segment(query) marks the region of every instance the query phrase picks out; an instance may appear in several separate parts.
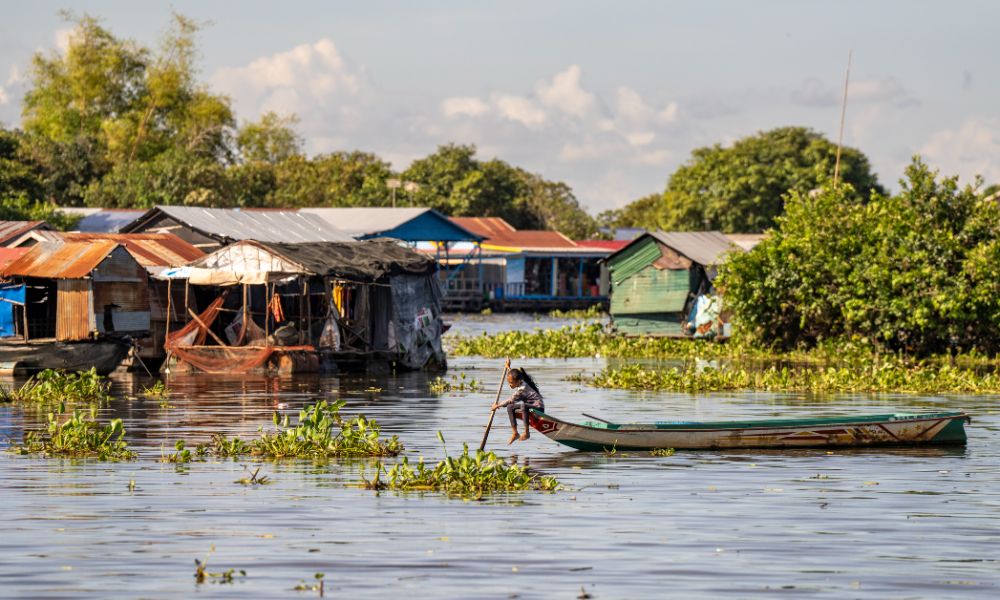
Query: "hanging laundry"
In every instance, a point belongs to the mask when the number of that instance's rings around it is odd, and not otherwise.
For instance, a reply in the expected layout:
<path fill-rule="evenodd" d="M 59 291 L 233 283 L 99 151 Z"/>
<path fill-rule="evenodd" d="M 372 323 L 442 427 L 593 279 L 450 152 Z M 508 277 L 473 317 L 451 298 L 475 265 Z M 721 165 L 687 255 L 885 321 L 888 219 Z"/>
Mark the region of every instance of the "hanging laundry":
<path fill-rule="evenodd" d="M 285 316 L 279 294 L 275 291 L 269 304 L 269 309 L 275 322 L 278 323 L 285 321 Z"/>

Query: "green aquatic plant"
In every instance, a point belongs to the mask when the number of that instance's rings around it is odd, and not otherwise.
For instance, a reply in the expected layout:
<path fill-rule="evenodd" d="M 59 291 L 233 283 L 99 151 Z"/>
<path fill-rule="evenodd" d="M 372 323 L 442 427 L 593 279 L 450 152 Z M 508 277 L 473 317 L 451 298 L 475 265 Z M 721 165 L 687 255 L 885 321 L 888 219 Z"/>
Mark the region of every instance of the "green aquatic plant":
<path fill-rule="evenodd" d="M 207 582 L 223 584 L 233 584 L 237 574 L 242 577 L 246 577 L 246 571 L 242 569 L 238 570 L 232 568 L 224 571 L 216 572 L 212 572 L 208 571 L 208 555 L 203 562 L 195 557 L 194 561 L 196 566 L 194 577 L 196 584 L 203 584 Z M 210 547 L 209 556 L 215 549 L 214 545 Z"/>
<path fill-rule="evenodd" d="M 467 375 L 463 371 L 458 379 L 452 374 L 450 381 L 438 376 L 429 385 L 429 390 L 438 395 L 450 392 L 481 392 L 484 388 L 481 382 L 473 378 L 467 380 Z"/>
<path fill-rule="evenodd" d="M 362 475 L 363 485 L 366 489 L 406 491 L 437 491 L 463 498 L 481 498 L 486 494 L 534 490 L 551 491 L 558 489 L 559 483 L 554 477 L 536 475 L 524 467 L 508 464 L 494 453 L 478 450 L 472 455 L 465 443 L 461 456 L 447 457 L 430 468 L 421 457 L 414 467 L 406 457 L 387 470 L 381 462 L 377 463 L 375 476 L 369 480 Z"/>
<path fill-rule="evenodd" d="M 166 454 L 161 450 L 160 462 L 174 463 L 181 464 L 188 463 L 194 460 L 204 460 L 208 453 L 208 446 L 204 444 L 198 444 L 193 452 L 188 448 L 183 440 L 179 440 L 174 445 L 176 453 L 170 454 Z"/>
<path fill-rule="evenodd" d="M 253 486 L 258 485 L 266 485 L 272 483 L 272 481 L 268 475 L 259 475 L 260 467 L 258 467 L 252 472 L 250 472 L 248 467 L 244 466 L 244 469 L 248 475 L 239 479 L 234 483 Z"/>
<path fill-rule="evenodd" d="M 47 369 L 32 376 L 20 388 L 12 390 L 4 388 L 0 393 L 3 400 L 38 404 L 53 404 L 65 402 L 74 403 L 100 403 L 112 399 L 109 393 L 110 383 L 106 378 L 99 375 L 93 367 L 89 371 L 75 372 Z"/>
<path fill-rule="evenodd" d="M 655 448 L 650 451 L 650 455 L 658 457 L 667 457 L 675 455 L 675 449 L 671 448 Z"/>
<path fill-rule="evenodd" d="M 555 309 L 549 312 L 548 316 L 554 318 L 579 319 L 596 319 L 605 316 L 605 310 L 603 305 L 599 303 L 593 304 L 584 309 L 569 309 L 567 310 Z"/>
<path fill-rule="evenodd" d="M 601 370 L 591 381 L 593 386 L 605 388 L 693 392 L 739 390 L 810 392 L 992 393 L 1000 392 L 1000 376 L 991 371 L 981 372 L 968 368 L 922 363 L 911 363 L 893 358 L 883 358 L 860 367 L 782 367 L 774 366 L 757 369 L 734 366 L 719 368 L 701 368 L 693 365 L 683 368 L 652 368 L 634 364 Z"/>
<path fill-rule="evenodd" d="M 65 420 L 60 419 L 65 408 L 62 404 L 58 413 L 48 413 L 48 426 L 44 429 L 26 431 L 23 445 L 12 449 L 19 454 L 35 454 L 52 457 L 95 457 L 101 460 L 131 460 L 137 455 L 127 447 L 127 443 L 122 439 L 125 433 L 122 419 L 113 419 L 107 424 L 103 425 L 94 420 L 95 411 L 91 410 L 91 419 L 87 419 L 81 412 L 75 411 Z"/>
<path fill-rule="evenodd" d="M 316 591 L 321 598 L 324 594 L 324 581 L 325 573 L 318 572 L 314 574 L 315 584 L 309 584 L 302 580 L 293 588 L 293 591 Z"/>
<path fill-rule="evenodd" d="M 330 403 L 324 400 L 305 407 L 299 412 L 298 423 L 290 428 L 288 417 L 274 413 L 273 421 L 277 428 L 275 432 L 264 432 L 259 439 L 247 442 L 236 438 L 228 438 L 220 433 L 214 436 L 209 450 L 217 456 L 233 457 L 247 455 L 269 458 L 304 458 L 394 456 L 403 451 L 403 445 L 396 436 L 381 438 L 381 430 L 376 421 L 359 415 L 346 420 L 341 418 L 339 410 L 346 404 L 342 401 Z"/>

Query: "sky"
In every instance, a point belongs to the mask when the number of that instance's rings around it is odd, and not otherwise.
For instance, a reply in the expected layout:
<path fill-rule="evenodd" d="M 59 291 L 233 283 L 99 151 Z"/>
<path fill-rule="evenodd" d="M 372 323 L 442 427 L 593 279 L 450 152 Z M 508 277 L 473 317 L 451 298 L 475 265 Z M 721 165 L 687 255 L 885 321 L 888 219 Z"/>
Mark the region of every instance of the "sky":
<path fill-rule="evenodd" d="M 215 91 L 231 96 L 240 121 L 256 119 L 265 110 L 296 114 L 308 153 L 353 150 L 373 151 L 400 169 L 444 143 L 475 144 L 482 159 L 497 157 L 550 179 L 568 182 L 583 205 L 594 214 L 663 190 L 671 173 L 698 147 L 732 141 L 757 132 L 785 125 L 808 126 L 836 141 L 848 52 L 853 54 L 844 142 L 867 153 L 882 183 L 893 190 L 914 153 L 919 154 L 933 167 L 970 183 L 978 173 L 989 182 L 1000 182 L 1000 37 L 994 32 L 1000 19 L 1000 2 L 892 0 L 815 2 L 808 0 L 713 1 L 506 1 L 337 2 L 285 0 L 281 2 L 181 0 L 166 3 L 130 1 L 76 1 L 71 8 L 98 17 L 115 34 L 153 47 L 169 25 L 172 10 L 208 24 L 199 35 L 201 79 Z M 58 51 L 68 40 L 69 26 L 57 13 L 70 2 L 5 1 L 0 26 L 0 124 L 17 126 L 33 53 Z"/>

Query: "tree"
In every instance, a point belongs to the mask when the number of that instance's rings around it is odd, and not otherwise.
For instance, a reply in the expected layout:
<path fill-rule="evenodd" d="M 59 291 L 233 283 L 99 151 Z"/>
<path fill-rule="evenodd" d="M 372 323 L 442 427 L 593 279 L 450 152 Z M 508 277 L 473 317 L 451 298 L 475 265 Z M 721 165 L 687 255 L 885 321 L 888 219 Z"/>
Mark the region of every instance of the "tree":
<path fill-rule="evenodd" d="M 67 228 L 76 221 L 56 211 L 55 206 L 44 201 L 44 184 L 37 165 L 31 163 L 22 153 L 24 138 L 23 134 L 0 127 L 0 220 L 43 220 L 58 228 Z"/>
<path fill-rule="evenodd" d="M 298 116 L 292 115 L 283 117 L 272 111 L 263 114 L 258 121 L 244 124 L 239 130 L 236 137 L 236 142 L 240 157 L 246 162 L 264 162 L 275 164 L 293 157 L 302 155 L 302 139 L 293 128 L 299 121 Z"/>
<path fill-rule="evenodd" d="M 810 346 L 831 338 L 857 338 L 879 348 L 922 355 L 938 353 L 957 348 L 995 353 L 1000 349 L 1000 203 L 983 198 L 974 185 L 959 189 L 956 177 L 942 178 L 916 158 L 901 181 L 902 191 L 894 197 L 873 193 L 865 204 L 853 201 L 857 193 L 849 184 L 825 184 L 813 195 L 794 191 L 787 196 L 786 211 L 770 236 L 748 253 L 735 255 L 722 266 L 719 280 L 743 334 L 765 344 L 785 347 Z"/>
<path fill-rule="evenodd" d="M 408 204 L 433 207 L 450 216 L 482 216 L 503 218 L 518 229 L 559 229 L 573 237 L 585 237 L 596 232 L 596 222 L 580 207 L 569 186 L 560 182 L 552 182 L 496 158 L 482 163 L 475 156 L 475 146 L 449 144 L 439 147 L 436 152 L 415 161 L 401 175 L 403 179 L 421 184 L 419 190 L 404 200 Z"/>
<path fill-rule="evenodd" d="M 619 226 L 629 226 L 678 230 L 721 230 L 725 232 L 760 232 L 772 227 L 784 208 L 784 198 L 790 191 L 806 195 L 832 176 L 837 147 L 815 131 L 800 127 L 783 127 L 744 138 L 727 147 L 718 144 L 693 150 L 691 159 L 672 174 L 659 203 L 654 206 L 646 196 L 640 210 L 625 209 L 620 212 Z M 845 201 L 861 201 L 872 192 L 884 193 L 864 154 L 854 148 L 842 148 L 839 179 L 855 190 Z"/>

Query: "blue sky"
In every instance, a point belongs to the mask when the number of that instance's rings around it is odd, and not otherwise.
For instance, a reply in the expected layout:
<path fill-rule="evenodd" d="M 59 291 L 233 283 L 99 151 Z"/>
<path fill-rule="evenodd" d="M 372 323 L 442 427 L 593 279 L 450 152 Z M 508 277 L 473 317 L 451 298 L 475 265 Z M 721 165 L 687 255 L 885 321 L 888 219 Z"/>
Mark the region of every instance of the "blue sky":
<path fill-rule="evenodd" d="M 1000 78 L 998 74 L 1000 2 L 843 1 L 693 2 L 305 2 L 176 2 L 170 3 L 110 1 L 77 2 L 73 8 L 100 17 L 115 34 L 153 45 L 169 23 L 171 9 L 209 24 L 200 35 L 202 79 L 214 89 L 232 96 L 240 119 L 254 119 L 265 109 L 297 113 L 309 152 L 362 149 L 378 153 L 400 168 L 445 142 L 475 143 L 483 157 L 495 156 L 571 185 L 584 205 L 594 213 L 662 189 L 670 173 L 696 148 L 782 125 L 805 125 L 836 139 L 847 50 L 854 52 L 845 142 L 866 152 L 883 182 L 892 188 L 912 155 L 918 153 L 944 173 L 1000 181 Z M 55 52 L 69 31 L 57 13 L 68 2 L 8 2 L 0 26 L 0 123 L 17 125 L 30 56 L 37 51 Z"/>

